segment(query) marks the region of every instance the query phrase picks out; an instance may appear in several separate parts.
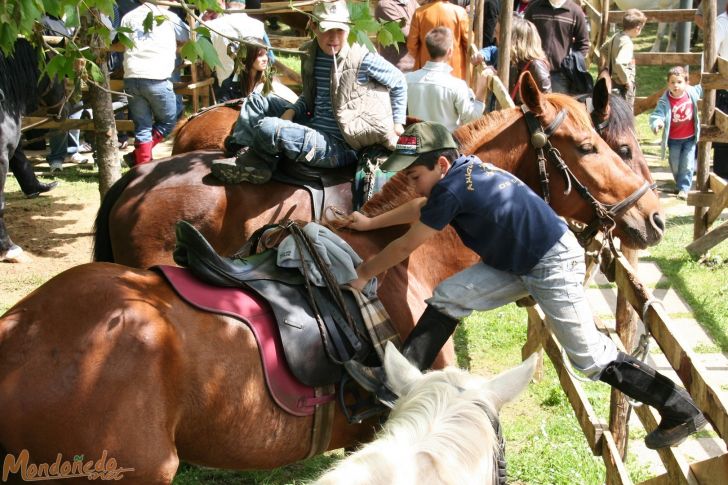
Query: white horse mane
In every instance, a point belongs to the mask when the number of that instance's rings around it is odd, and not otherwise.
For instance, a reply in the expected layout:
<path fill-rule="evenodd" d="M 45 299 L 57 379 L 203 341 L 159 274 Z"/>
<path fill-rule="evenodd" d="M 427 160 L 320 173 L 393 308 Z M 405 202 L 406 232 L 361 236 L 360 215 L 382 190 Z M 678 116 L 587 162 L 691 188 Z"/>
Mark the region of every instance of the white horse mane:
<path fill-rule="evenodd" d="M 453 368 L 421 374 L 397 352 L 398 358 L 403 360 L 409 368 L 397 374 L 398 378 L 404 377 L 398 390 L 401 396 L 375 440 L 341 462 L 317 481 L 317 485 L 347 484 L 388 485 L 408 485 L 492 483 L 497 459 L 500 452 L 496 433 L 485 409 L 495 416 L 502 404 L 519 393 L 531 377 L 535 360 L 531 359 L 517 369 L 523 368 L 521 374 L 526 378 L 502 380 L 496 384 L 501 387 L 506 384 L 510 387 L 500 394 L 488 380 L 459 369 Z M 388 375 L 392 376 L 391 352 L 388 346 L 385 361 Z"/>

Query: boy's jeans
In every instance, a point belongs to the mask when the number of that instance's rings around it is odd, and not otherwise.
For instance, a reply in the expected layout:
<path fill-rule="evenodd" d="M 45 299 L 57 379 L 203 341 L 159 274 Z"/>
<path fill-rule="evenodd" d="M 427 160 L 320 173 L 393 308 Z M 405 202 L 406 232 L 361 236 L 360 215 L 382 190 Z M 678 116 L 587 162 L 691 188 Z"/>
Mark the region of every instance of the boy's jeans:
<path fill-rule="evenodd" d="M 669 163 L 677 188 L 678 192 L 683 191 L 688 192 L 691 188 L 695 166 L 695 152 L 696 140 L 694 136 L 686 139 L 668 139 L 668 143 L 669 155 L 668 154 Z"/>
<path fill-rule="evenodd" d="M 135 142 L 142 143 L 152 141 L 152 132 L 153 128 L 166 137 L 173 129 L 176 122 L 177 105 L 172 83 L 169 79 L 161 80 L 134 78 L 124 78 L 125 93 L 132 95 L 128 100 L 128 110 L 135 127 Z"/>
<path fill-rule="evenodd" d="M 584 252 L 571 231 L 566 231 L 560 240 L 547 252 L 530 272 L 524 275 L 517 275 L 498 270 L 480 262 L 460 272 L 440 283 L 427 303 L 447 315 L 459 320 L 471 314 L 473 310 L 484 311 L 500 307 L 530 294 L 538 303 L 546 315 L 551 327 L 574 367 L 592 379 L 597 379 L 604 368 L 617 358 L 618 352 L 612 340 L 597 330 L 586 297 L 583 284 L 585 270 Z"/>
<path fill-rule="evenodd" d="M 245 101 L 232 135 L 237 144 L 251 147 L 255 153 L 275 166 L 280 155 L 294 161 L 314 166 L 330 168 L 353 164 L 357 160 L 356 151 L 329 135 L 299 123 L 279 119 L 285 110 L 291 107 L 290 103 L 275 95 L 263 96 L 258 93 L 252 93 Z"/>

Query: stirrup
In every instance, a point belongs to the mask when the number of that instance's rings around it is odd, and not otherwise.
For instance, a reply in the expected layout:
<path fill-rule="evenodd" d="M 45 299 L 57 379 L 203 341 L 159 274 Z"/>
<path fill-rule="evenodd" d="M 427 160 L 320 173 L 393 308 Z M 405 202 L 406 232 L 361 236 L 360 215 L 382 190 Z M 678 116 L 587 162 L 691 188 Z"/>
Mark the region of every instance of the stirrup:
<path fill-rule="evenodd" d="M 379 369 L 383 372 L 382 368 L 374 368 L 365 366 L 359 362 L 354 360 L 344 361 L 344 366 L 349 376 L 363 388 L 368 391 L 374 394 L 381 403 L 389 408 L 394 408 L 394 403 L 398 397 L 386 384 L 386 379 L 381 378 L 374 369 Z"/>
<path fill-rule="evenodd" d="M 349 424 L 358 424 L 373 417 L 380 416 L 382 420 L 386 419 L 389 413 L 390 409 L 377 401 L 373 401 L 370 397 L 365 397 L 361 395 L 360 390 L 357 386 L 350 386 L 349 392 L 353 397 L 354 403 L 350 405 L 346 405 L 345 394 L 345 389 L 348 383 L 355 382 L 348 374 L 343 373 L 337 389 L 337 399 L 344 415 Z"/>

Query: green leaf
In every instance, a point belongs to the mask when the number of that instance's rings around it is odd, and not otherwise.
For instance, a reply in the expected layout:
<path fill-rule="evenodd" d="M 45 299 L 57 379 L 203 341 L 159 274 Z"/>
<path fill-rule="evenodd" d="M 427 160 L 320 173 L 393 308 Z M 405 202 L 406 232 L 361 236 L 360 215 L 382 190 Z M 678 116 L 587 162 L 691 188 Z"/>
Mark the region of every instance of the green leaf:
<path fill-rule="evenodd" d="M 366 32 L 362 31 L 356 31 L 356 42 L 357 42 L 367 47 L 370 52 L 375 52 L 376 50 L 374 46 L 368 36 Z"/>
<path fill-rule="evenodd" d="M 367 19 L 361 19 L 354 22 L 354 29 L 363 31 L 371 33 L 377 32 L 380 28 L 381 23 L 372 18 Z"/>
<path fill-rule="evenodd" d="M 92 79 L 99 84 L 103 84 L 105 81 L 105 77 L 98 65 L 91 61 L 87 61 L 87 69 Z"/>
<path fill-rule="evenodd" d="M 394 40 L 392 35 L 389 31 L 385 29 L 381 29 L 377 34 L 377 40 L 380 45 L 385 47 L 387 46 L 394 45 L 398 50 L 398 44 Z"/>
<path fill-rule="evenodd" d="M 382 29 L 385 30 L 391 34 L 394 42 L 401 43 L 406 42 L 406 37 L 402 31 L 400 23 L 396 21 L 390 21 L 382 24 Z"/>
<path fill-rule="evenodd" d="M 202 52 L 201 57 L 204 62 L 208 64 L 212 68 L 221 65 L 221 63 L 216 51 L 212 45 L 209 39 L 205 37 L 197 37 L 197 44 Z"/>
<path fill-rule="evenodd" d="M 150 13 L 152 12 L 148 13 L 143 22 L 143 24 L 144 32 L 147 33 L 152 30 L 153 23 L 154 21 L 154 17 L 152 13 Z"/>
<path fill-rule="evenodd" d="M 350 14 L 350 18 L 353 23 L 359 20 L 372 18 L 368 0 L 365 2 L 356 1 L 348 2 L 348 6 Z"/>
<path fill-rule="evenodd" d="M 67 70 L 66 63 L 67 65 L 67 59 L 62 55 L 55 55 L 48 61 L 46 65 L 41 74 L 45 73 L 50 78 L 60 78 L 64 77 Z"/>
<path fill-rule="evenodd" d="M 43 0 L 43 8 L 46 13 L 52 15 L 56 17 L 60 17 L 63 12 L 62 5 L 56 0 Z"/>
<path fill-rule="evenodd" d="M 194 29 L 199 35 L 207 38 L 211 38 L 211 34 L 209 29 L 206 27 L 202 25 L 200 25 Z"/>
<path fill-rule="evenodd" d="M 167 17 L 163 15 L 159 15 L 154 17 L 157 27 L 166 21 L 167 21 Z"/>
<path fill-rule="evenodd" d="M 66 5 L 64 8 L 64 22 L 67 27 L 72 28 L 79 27 L 80 23 L 78 12 L 78 9 L 76 5 Z"/>
<path fill-rule="evenodd" d="M 117 40 L 127 49 L 133 49 L 134 45 L 134 43 L 132 39 L 124 33 L 120 32 L 122 31 L 117 31 Z"/>
<path fill-rule="evenodd" d="M 195 47 L 195 43 L 191 41 L 187 41 L 183 46 L 180 51 L 181 56 L 185 58 L 190 60 L 191 62 L 195 62 L 198 58 L 198 54 Z"/>

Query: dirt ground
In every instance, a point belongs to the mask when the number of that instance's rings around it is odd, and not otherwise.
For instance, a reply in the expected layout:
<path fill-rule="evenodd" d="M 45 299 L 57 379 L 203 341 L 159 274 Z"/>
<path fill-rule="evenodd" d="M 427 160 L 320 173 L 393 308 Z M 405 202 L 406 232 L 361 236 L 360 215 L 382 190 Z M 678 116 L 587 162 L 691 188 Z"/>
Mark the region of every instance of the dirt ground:
<path fill-rule="evenodd" d="M 9 175 L 6 190 L 6 201 L 5 220 L 11 239 L 25 250 L 19 263 L 0 263 L 0 314 L 47 280 L 66 269 L 92 260 L 93 231 L 94 220 L 100 203 L 96 173 L 92 158 L 85 164 L 66 163 L 61 173 L 52 178 L 42 152 L 29 151 L 28 156 L 34 164 L 35 171 L 42 182 L 58 181 L 59 185 L 53 190 L 34 199 L 25 199 L 13 177 Z M 155 158 L 166 156 L 171 152 L 171 143 L 167 142 L 155 148 Z"/>

